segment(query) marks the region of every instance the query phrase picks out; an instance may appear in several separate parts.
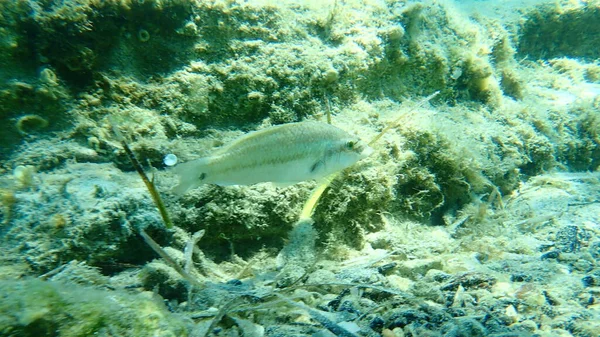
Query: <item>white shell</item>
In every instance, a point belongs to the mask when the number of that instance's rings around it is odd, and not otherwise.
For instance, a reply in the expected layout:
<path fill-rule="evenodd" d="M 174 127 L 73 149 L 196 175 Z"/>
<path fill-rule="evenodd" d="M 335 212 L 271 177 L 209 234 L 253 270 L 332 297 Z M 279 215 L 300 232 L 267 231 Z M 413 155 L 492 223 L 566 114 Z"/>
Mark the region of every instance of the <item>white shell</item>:
<path fill-rule="evenodd" d="M 168 154 L 164 157 L 163 162 L 166 166 L 173 166 L 177 164 L 178 160 L 177 156 L 174 154 Z"/>

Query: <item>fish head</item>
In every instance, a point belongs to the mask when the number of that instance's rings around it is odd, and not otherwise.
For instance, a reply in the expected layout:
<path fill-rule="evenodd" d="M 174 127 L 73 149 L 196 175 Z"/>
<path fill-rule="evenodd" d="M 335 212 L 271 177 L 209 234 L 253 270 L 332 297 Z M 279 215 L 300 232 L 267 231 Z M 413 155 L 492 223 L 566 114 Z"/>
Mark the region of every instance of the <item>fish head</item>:
<path fill-rule="evenodd" d="M 341 151 L 349 158 L 354 159 L 353 163 L 365 158 L 371 155 L 374 150 L 366 143 L 360 139 L 357 138 L 353 139 L 346 140 L 342 147 Z"/>
<path fill-rule="evenodd" d="M 311 173 L 324 176 L 344 169 L 354 164 L 360 160 L 365 158 L 373 153 L 373 149 L 360 139 L 356 138 L 347 138 L 333 143 L 327 150 L 321 159 L 314 164 L 310 169 Z"/>

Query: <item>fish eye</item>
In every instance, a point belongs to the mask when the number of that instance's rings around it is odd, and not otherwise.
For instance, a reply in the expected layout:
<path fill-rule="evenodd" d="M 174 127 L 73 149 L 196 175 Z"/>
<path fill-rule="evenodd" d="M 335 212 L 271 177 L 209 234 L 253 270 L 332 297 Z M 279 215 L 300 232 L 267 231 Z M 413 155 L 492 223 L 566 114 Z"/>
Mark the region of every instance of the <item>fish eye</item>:
<path fill-rule="evenodd" d="M 200 180 L 204 180 L 206 177 L 206 172 L 205 174 L 204 172 L 200 174 L 199 179 Z"/>
<path fill-rule="evenodd" d="M 351 149 L 350 150 L 354 149 L 355 146 L 357 142 L 355 141 L 348 141 L 345 145 L 347 149 Z"/>

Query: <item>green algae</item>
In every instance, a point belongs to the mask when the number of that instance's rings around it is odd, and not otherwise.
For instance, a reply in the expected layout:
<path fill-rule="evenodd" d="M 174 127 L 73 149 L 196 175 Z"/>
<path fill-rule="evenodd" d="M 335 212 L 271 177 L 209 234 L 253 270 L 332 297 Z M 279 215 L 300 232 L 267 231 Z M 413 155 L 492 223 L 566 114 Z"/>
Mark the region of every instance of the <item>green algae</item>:
<path fill-rule="evenodd" d="M 499 21 L 469 18 L 444 4 L 348 4 L 319 9 L 281 4 L 268 6 L 219 2 L 193 3 L 177 1 L 79 1 L 62 3 L 25 1 L 19 4 L 4 4 L 4 62 L 10 66 L 4 76 L 21 80 L 5 86 L 4 116 L 11 123 L 33 113 L 49 121 L 49 128 L 28 136 L 31 145 L 11 153 L 22 140 L 16 127 L 5 133 L 9 166 L 34 165 L 43 171 L 62 167 L 70 158 L 86 162 L 115 162 L 120 169 L 133 170 L 111 133 L 108 117 L 114 118 L 131 138 L 131 149 L 144 163 L 161 169 L 163 155 L 174 152 L 183 160 L 191 159 L 229 141 L 237 133 L 223 131 L 224 126 L 251 130 L 261 123 L 267 125 L 309 118 L 324 118 L 324 111 L 333 111 L 333 122 L 346 128 L 344 119 L 356 115 L 355 124 L 375 129 L 386 122 L 382 116 L 400 112 L 405 98 L 442 90 L 432 104 L 443 120 L 456 127 L 425 121 L 411 129 L 399 129 L 399 136 L 382 145 L 378 159 L 347 175 L 331 192 L 317 216 L 323 221 L 321 233 L 330 233 L 340 218 L 357 225 L 351 246 L 361 247 L 363 234 L 381 229 L 381 212 L 389 211 L 441 225 L 445 214 L 455 212 L 481 194 L 489 194 L 497 188 L 504 196 L 515 190 L 523 178 L 565 165 L 594 170 L 597 166 L 594 103 L 585 103 L 568 111 L 540 105 L 531 98 L 533 88 L 522 82 L 528 71 L 515 60 L 515 38 Z M 295 221 L 294 215 L 308 187 L 280 191 L 255 189 L 203 190 L 191 199 L 173 203 L 174 214 L 181 226 L 195 231 L 201 225 L 216 229 L 206 233 L 212 247 L 223 247 L 233 242 L 248 247 L 249 254 L 261 245 L 281 246 L 282 237 Z M 467 119 L 480 120 L 485 126 L 469 125 L 471 139 L 455 136 Z M 594 65 L 583 65 L 576 82 L 595 78 Z M 51 103 L 23 92 L 41 93 L 43 88 L 55 93 Z M 570 66 L 553 60 L 556 78 Z M 64 132 L 58 145 L 50 136 L 56 128 Z M 25 26 L 39 33 L 32 39 L 26 41 Z M 556 130 L 547 126 L 558 120 L 565 126 Z M 478 150 L 461 154 L 474 141 Z M 538 82 L 549 83 L 555 79 L 541 78 Z M 581 115 L 569 121 L 569 114 Z"/>
<path fill-rule="evenodd" d="M 565 57 L 581 58 L 595 61 L 599 56 L 598 50 L 600 27 L 600 4 L 595 0 L 588 3 L 562 2 L 540 6 L 526 14 L 526 18 L 520 26 L 518 49 L 520 56 L 526 56 L 538 59 L 551 59 Z"/>
<path fill-rule="evenodd" d="M 441 95 L 381 140 L 375 155 L 342 175 L 323 198 L 315 212 L 316 245 L 301 265 L 313 279 L 312 264 L 333 278 L 339 270 L 326 259 L 345 262 L 352 256 L 387 250 L 385 277 L 371 270 L 358 273 L 387 283 L 471 318 L 452 319 L 448 311 L 439 315 L 452 321 L 442 329 L 466 331 L 538 332 L 542 329 L 593 335 L 593 301 L 598 301 L 593 289 L 582 289 L 580 278 L 593 279 L 594 259 L 561 253 L 556 261 L 545 260 L 537 270 L 539 250 L 550 253 L 546 245 L 566 235 L 554 235 L 548 225 L 558 214 L 509 209 L 512 196 L 519 196 L 526 180 L 554 170 L 596 171 L 599 167 L 598 102 L 599 67 L 587 42 L 570 38 L 572 30 L 592 22 L 597 9 L 594 1 L 579 7 L 533 8 L 518 27 L 482 17 L 468 17 L 439 2 L 403 3 L 340 2 L 318 8 L 306 5 L 146 0 L 142 1 L 2 2 L 0 120 L 9 127 L 1 135 L 2 233 L 9 263 L 19 263 L 19 274 L 40 275 L 74 259 L 84 259 L 107 275 L 121 274 L 129 266 L 145 270 L 128 285 L 139 283 L 170 300 L 184 302 L 174 310 L 203 309 L 224 303 L 213 293 L 190 295 L 186 282 L 153 256 L 136 233 L 145 228 L 172 254 L 185 245 L 186 231 L 207 230 L 200 244 L 207 257 L 194 253 L 204 277 L 224 282 L 233 279 L 229 292 L 235 293 L 237 279 L 274 281 L 261 272 L 275 272 L 272 257 L 284 246 L 299 210 L 314 184 L 310 182 L 287 188 L 266 186 L 201 188 L 180 199 L 165 198 L 179 232 L 165 232 L 150 199 L 134 174 L 128 160 L 110 131 L 109 115 L 131 136 L 131 149 L 148 171 L 155 175 L 158 188 L 166 190 L 174 183 L 162 163 L 163 155 L 175 152 L 182 161 L 198 157 L 252 129 L 304 119 L 325 119 L 325 111 L 331 111 L 333 124 L 368 139 L 410 108 L 411 102 L 440 89 Z M 496 275 L 500 281 L 495 287 L 444 290 L 446 280 L 472 276 L 466 268 Z M 23 135 L 18 132 L 18 119 L 32 115 L 48 120 L 48 127 Z M 14 188 L 13 167 L 37 167 L 28 188 Z M 535 280 L 565 271 L 574 271 L 564 291 L 560 279 L 548 287 Z M 385 322 L 416 312 L 423 318 L 435 309 L 390 309 Z M 571 196 L 578 188 L 546 178 L 533 188 L 552 187 Z M 564 310 L 584 312 L 576 318 L 536 316 L 541 305 L 550 316 Z M 476 316 L 491 307 L 500 320 L 480 326 Z M 255 323 L 274 324 L 269 315 L 256 312 Z M 294 284 L 303 273 L 289 273 L 280 284 Z M 369 311 L 368 300 L 381 301 L 381 296 L 371 294 L 357 307 Z M 331 292 L 309 303 L 314 306 L 330 303 Z M 411 322 L 404 332 L 432 332 Z M 581 240 L 580 246 L 592 254 L 595 241 Z M 63 296 L 47 291 L 52 300 L 65 307 Z M 221 328 L 244 330 L 225 318 Z M 58 326 L 41 320 L 37 332 Z M 104 333 L 102 322 L 83 326 Z M 587 231 L 593 230 L 581 219 L 572 220 Z M 38 314 L 34 307 L 29 324 L 35 327 Z M 558 24 L 561 29 L 550 33 L 547 23 Z M 549 305 L 543 294 L 561 299 Z M 569 51 L 554 44 L 571 42 Z M 585 56 L 578 61 L 563 56 Z M 39 311 L 51 310 L 45 302 Z M 97 178 L 100 170 L 110 177 Z M 114 317 L 98 314 L 108 322 Z M 533 281 L 524 281 L 529 272 Z"/>
<path fill-rule="evenodd" d="M 32 279 L 15 281 L 0 281 L 0 295 L 3 299 L 0 305 L 0 334 L 7 336 L 50 336 L 73 337 L 96 335 L 101 336 L 127 335 L 132 336 L 154 335 L 163 336 L 187 336 L 187 323 L 176 316 L 169 314 L 161 302 L 153 298 L 151 294 L 129 294 L 123 291 L 110 291 L 70 284 Z"/>

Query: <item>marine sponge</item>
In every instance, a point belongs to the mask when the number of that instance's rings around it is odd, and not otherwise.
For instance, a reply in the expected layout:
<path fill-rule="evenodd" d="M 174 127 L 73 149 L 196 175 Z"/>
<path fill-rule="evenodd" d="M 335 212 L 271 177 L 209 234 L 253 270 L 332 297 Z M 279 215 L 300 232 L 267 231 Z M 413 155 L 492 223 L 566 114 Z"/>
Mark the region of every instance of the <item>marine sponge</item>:
<path fill-rule="evenodd" d="M 150 39 L 150 34 L 147 30 L 143 29 L 139 29 L 137 33 L 137 37 L 140 42 L 148 42 Z"/>
<path fill-rule="evenodd" d="M 46 119 L 37 115 L 33 114 L 25 115 L 17 119 L 15 125 L 17 129 L 20 134 L 25 135 L 32 133 L 37 132 L 47 127 L 49 123 Z"/>

